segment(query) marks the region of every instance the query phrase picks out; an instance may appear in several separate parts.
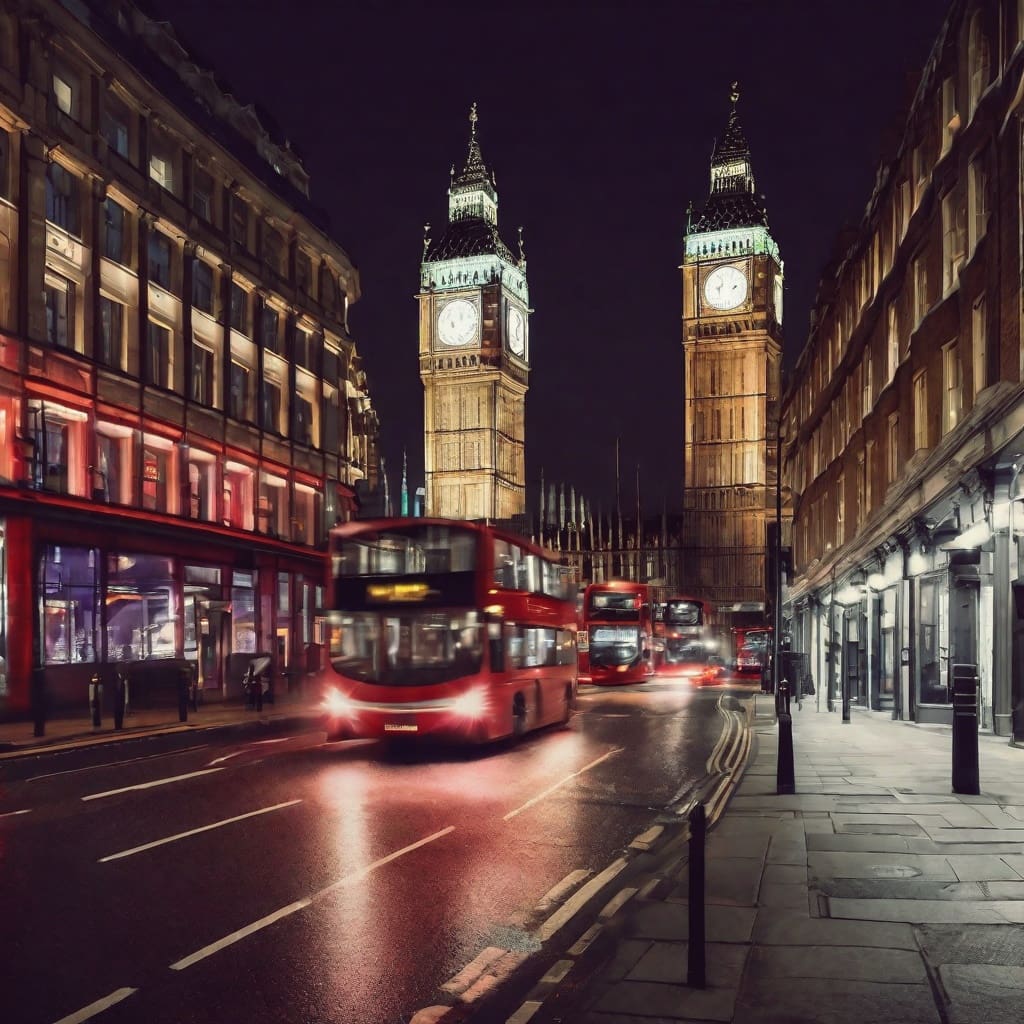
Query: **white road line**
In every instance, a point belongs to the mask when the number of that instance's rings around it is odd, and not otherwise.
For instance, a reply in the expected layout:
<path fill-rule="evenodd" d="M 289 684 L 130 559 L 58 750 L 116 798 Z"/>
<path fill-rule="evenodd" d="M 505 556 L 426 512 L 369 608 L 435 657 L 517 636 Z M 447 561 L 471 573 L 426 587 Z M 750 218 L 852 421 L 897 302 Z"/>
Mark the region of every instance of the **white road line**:
<path fill-rule="evenodd" d="M 538 937 L 545 942 L 562 927 L 598 892 L 626 867 L 628 862 L 625 858 L 619 858 L 602 872 L 579 890 L 541 925 L 538 931 Z"/>
<path fill-rule="evenodd" d="M 259 741 L 253 741 L 252 745 L 274 744 L 292 741 L 299 737 L 293 736 L 287 736 L 289 737 L 276 738 Z"/>
<path fill-rule="evenodd" d="M 107 996 L 85 1007 L 74 1013 L 60 1019 L 54 1024 L 79 1024 L 115 1005 L 136 992 L 136 988 L 126 988 L 119 989 Z"/>
<path fill-rule="evenodd" d="M 217 758 L 208 763 L 211 766 L 220 763 L 237 756 L 245 752 L 244 750 L 239 750 Z"/>
<path fill-rule="evenodd" d="M 120 859 L 164 845 L 169 843 L 205 832 L 230 824 L 300 803 L 303 799 L 300 798 L 277 804 L 203 826 L 110 855 L 100 858 L 98 863 L 104 863 Z"/>
<path fill-rule="evenodd" d="M 201 770 L 181 775 L 106 791 L 81 797 L 81 801 L 90 801 L 137 790 L 144 790 L 225 770 L 221 768 L 208 768 Z"/>
<path fill-rule="evenodd" d="M 615 748 L 577 771 L 567 776 L 521 806 L 505 815 L 503 820 L 507 821 L 529 808 L 568 782 L 589 770 L 615 754 L 621 752 L 623 748 Z"/>
<path fill-rule="evenodd" d="M 85 772 L 101 768 L 117 766 L 143 761 L 155 758 L 173 756 L 206 748 L 209 744 L 203 744 L 182 748 L 178 750 L 143 756 L 114 762 L 110 762 L 73 769 L 64 770 L 28 778 L 24 781 L 28 782 L 41 780 L 64 775 Z"/>
<path fill-rule="evenodd" d="M 404 855 L 445 836 L 454 831 L 455 826 L 448 827 L 390 854 L 320 890 L 311 896 L 288 905 L 170 965 L 171 970 L 183 970 L 208 957 L 232 944 L 321 899 L 337 889 L 363 879 L 374 870 Z"/>
<path fill-rule="evenodd" d="M 31 808 L 27 809 L 22 809 L 14 811 L 9 812 L 5 812 L 0 814 L 0 818 L 11 816 L 17 816 L 26 814 L 31 813 Z"/>
<path fill-rule="evenodd" d="M 506 1024 L 526 1024 L 530 1021 L 540 1008 L 542 1004 L 540 1001 L 532 1000 L 526 1000 L 512 1016 L 508 1018 Z"/>

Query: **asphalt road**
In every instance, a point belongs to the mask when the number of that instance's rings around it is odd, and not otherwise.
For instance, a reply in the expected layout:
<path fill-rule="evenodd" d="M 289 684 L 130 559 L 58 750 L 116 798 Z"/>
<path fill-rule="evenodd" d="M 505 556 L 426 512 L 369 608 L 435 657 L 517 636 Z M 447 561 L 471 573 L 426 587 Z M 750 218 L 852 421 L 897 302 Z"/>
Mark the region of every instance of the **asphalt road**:
<path fill-rule="evenodd" d="M 722 689 L 697 690 L 657 683 L 615 690 L 584 688 L 572 725 L 480 751 L 397 747 L 366 741 L 325 745 L 323 732 L 303 731 L 258 741 L 225 737 L 175 752 L 136 743 L 70 759 L 40 756 L 0 776 L 0 1010 L 6 1024 L 75 1024 L 95 1018 L 103 1024 L 268 1021 L 394 1024 L 443 999 L 442 986 L 487 949 L 507 950 L 510 969 L 539 948 L 537 902 L 571 872 L 600 873 L 663 809 L 699 782 L 724 721 L 715 708 Z"/>

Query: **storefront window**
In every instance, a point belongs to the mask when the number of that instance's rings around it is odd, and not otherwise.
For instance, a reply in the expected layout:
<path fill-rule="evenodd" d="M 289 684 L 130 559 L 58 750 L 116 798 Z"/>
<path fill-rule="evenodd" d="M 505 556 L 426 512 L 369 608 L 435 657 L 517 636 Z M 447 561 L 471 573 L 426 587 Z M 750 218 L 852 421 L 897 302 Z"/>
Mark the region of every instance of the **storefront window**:
<path fill-rule="evenodd" d="M 256 653 L 257 648 L 256 633 L 256 598 L 257 572 L 236 572 L 232 576 L 231 604 L 232 618 L 233 644 L 233 653 Z"/>
<path fill-rule="evenodd" d="M 86 492 L 86 468 L 90 461 L 86 456 L 86 412 L 32 398 L 28 403 L 30 432 L 34 447 L 33 485 L 37 488 L 64 494 L 84 496 Z"/>
<path fill-rule="evenodd" d="M 896 655 L 896 622 L 897 588 L 891 587 L 881 592 L 880 613 L 880 668 L 879 689 L 881 698 L 893 698 L 895 693 Z"/>
<path fill-rule="evenodd" d="M 190 449 L 188 461 L 189 501 L 188 516 L 193 519 L 211 521 L 215 520 L 215 505 L 216 459 L 214 455 L 195 449 Z"/>
<path fill-rule="evenodd" d="M 95 549 L 53 546 L 43 548 L 39 566 L 40 580 L 40 634 L 42 638 L 42 656 L 45 664 L 58 664 L 90 662 L 98 660 L 97 645 L 101 606 L 98 590 L 98 553 Z"/>
<path fill-rule="evenodd" d="M 17 420 L 18 397 L 12 393 L 0 392 L 0 482 L 13 483 L 16 478 L 16 439 L 18 435 Z"/>
<path fill-rule="evenodd" d="M 107 628 L 108 660 L 117 661 L 158 659 L 180 656 L 175 626 L 177 616 L 178 590 L 174 581 L 172 560 L 156 556 L 127 554 L 108 555 L 107 606 Z"/>
<path fill-rule="evenodd" d="M 919 701 L 923 704 L 949 704 L 949 697 L 946 676 L 947 651 L 944 646 L 943 629 L 944 624 L 941 605 L 944 594 L 943 577 L 936 576 L 921 578 L 919 585 L 918 650 L 919 674 Z"/>
<path fill-rule="evenodd" d="M 97 455 L 93 470 L 93 498 L 115 503 L 132 504 L 131 486 L 132 482 L 132 429 L 121 425 L 96 422 L 96 437 Z"/>
<path fill-rule="evenodd" d="M 285 478 L 261 472 L 258 509 L 258 531 L 272 537 L 289 538 L 288 525 L 288 497 Z"/>

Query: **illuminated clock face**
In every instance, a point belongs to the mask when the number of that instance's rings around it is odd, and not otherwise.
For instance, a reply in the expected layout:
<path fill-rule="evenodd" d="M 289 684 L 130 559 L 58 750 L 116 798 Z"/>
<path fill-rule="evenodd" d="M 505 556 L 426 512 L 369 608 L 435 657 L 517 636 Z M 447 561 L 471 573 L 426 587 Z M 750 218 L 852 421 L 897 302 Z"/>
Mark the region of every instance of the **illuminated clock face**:
<path fill-rule="evenodd" d="M 525 319 L 518 309 L 512 308 L 509 313 L 508 322 L 508 342 L 510 350 L 519 357 L 524 356 L 526 344 L 526 328 Z"/>
<path fill-rule="evenodd" d="M 724 266 L 716 269 L 707 276 L 704 286 L 704 297 L 708 305 L 716 309 L 726 311 L 740 306 L 747 298 L 748 287 L 746 275 L 735 266 Z"/>
<path fill-rule="evenodd" d="M 452 347 L 466 346 L 476 338 L 479 319 L 477 308 L 473 303 L 465 299 L 456 299 L 447 303 L 442 307 L 438 316 L 438 336 L 445 345 Z"/>

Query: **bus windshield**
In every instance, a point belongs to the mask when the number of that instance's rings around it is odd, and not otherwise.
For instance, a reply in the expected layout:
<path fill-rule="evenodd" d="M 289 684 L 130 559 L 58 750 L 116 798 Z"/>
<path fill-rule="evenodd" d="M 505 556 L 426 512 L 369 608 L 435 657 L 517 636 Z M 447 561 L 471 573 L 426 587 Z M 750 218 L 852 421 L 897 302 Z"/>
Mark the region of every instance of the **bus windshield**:
<path fill-rule="evenodd" d="M 594 627 L 590 633 L 590 644 L 589 653 L 591 667 L 630 665 L 640 657 L 640 632 L 639 628 L 613 627 Z"/>
<path fill-rule="evenodd" d="M 700 606 L 697 602 L 681 601 L 671 601 L 666 604 L 665 615 L 665 621 L 676 625 L 700 625 Z"/>
<path fill-rule="evenodd" d="M 333 666 L 342 675 L 364 682 L 393 686 L 420 686 L 442 683 L 481 671 L 483 651 L 480 627 L 476 611 L 467 610 L 452 611 L 409 609 L 375 612 L 341 613 L 331 622 L 330 653 Z"/>
<path fill-rule="evenodd" d="M 641 599 L 637 594 L 630 592 L 595 591 L 590 594 L 588 613 L 589 618 L 608 621 L 639 621 L 641 616 Z"/>

